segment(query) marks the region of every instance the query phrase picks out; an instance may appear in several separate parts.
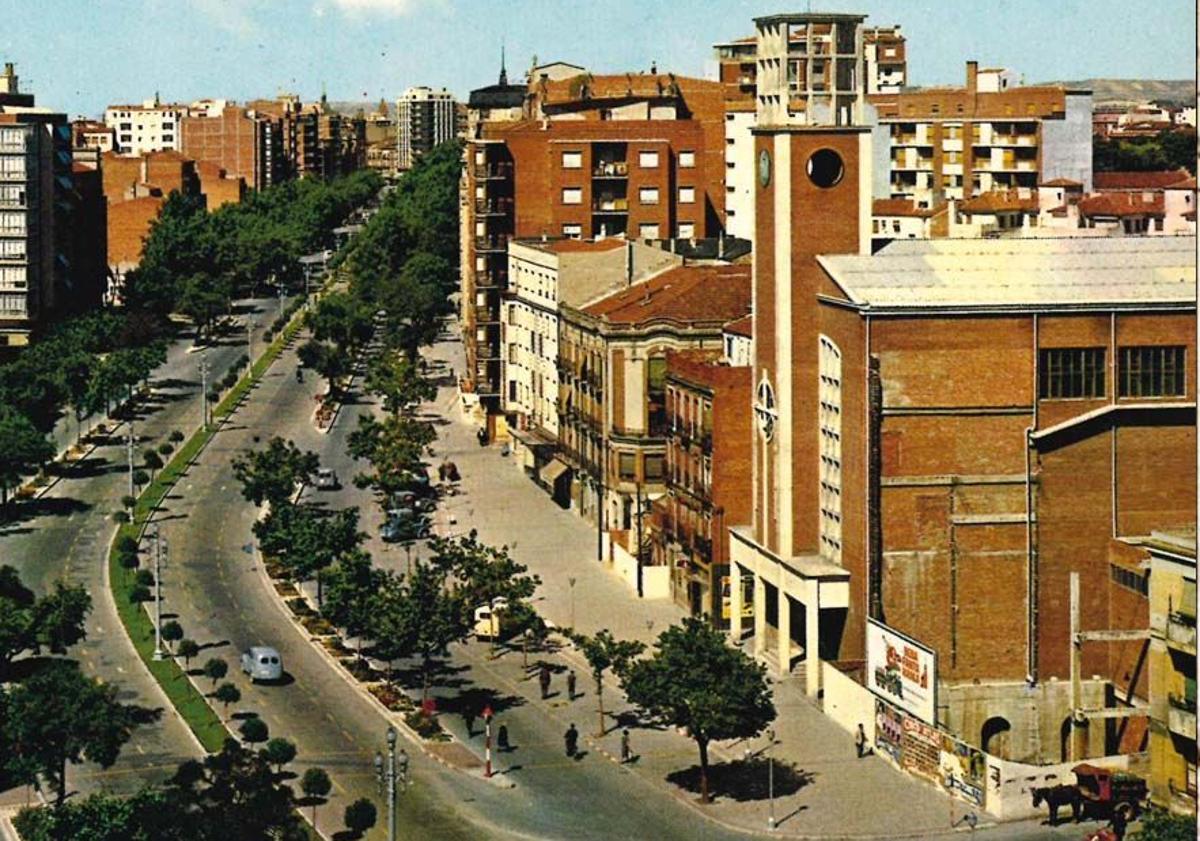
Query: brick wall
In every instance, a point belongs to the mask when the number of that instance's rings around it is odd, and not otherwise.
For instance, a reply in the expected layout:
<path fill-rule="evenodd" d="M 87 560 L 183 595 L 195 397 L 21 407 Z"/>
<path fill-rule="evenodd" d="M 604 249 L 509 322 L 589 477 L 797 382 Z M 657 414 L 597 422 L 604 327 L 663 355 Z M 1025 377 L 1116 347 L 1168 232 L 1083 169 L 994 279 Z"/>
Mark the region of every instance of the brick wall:
<path fill-rule="evenodd" d="M 165 200 L 159 197 L 151 196 L 110 204 L 108 210 L 108 260 L 110 265 L 136 266 L 140 261 L 143 245 L 143 241 L 149 230 L 151 223 L 156 219 Z"/>

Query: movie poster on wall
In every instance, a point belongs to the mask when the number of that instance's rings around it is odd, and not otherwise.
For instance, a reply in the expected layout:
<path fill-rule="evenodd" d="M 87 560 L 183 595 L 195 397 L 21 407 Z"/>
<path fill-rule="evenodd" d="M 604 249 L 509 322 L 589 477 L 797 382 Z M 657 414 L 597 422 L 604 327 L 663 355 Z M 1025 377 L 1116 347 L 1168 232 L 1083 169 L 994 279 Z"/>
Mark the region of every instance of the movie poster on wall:
<path fill-rule="evenodd" d="M 985 786 L 986 764 L 985 755 L 979 750 L 948 735 L 942 734 L 941 763 L 942 785 L 951 794 L 982 808 L 985 801 Z"/>
<path fill-rule="evenodd" d="M 932 725 L 936 725 L 936 655 L 933 650 L 875 620 L 867 619 L 867 686 L 876 695 Z"/>

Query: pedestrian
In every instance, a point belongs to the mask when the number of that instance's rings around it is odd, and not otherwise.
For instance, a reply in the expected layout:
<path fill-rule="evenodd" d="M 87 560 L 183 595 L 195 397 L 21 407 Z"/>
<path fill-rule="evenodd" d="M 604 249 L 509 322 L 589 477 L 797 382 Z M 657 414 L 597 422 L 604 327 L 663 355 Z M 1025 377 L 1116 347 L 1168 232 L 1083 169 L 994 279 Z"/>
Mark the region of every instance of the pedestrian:
<path fill-rule="evenodd" d="M 568 671 L 567 680 L 568 699 L 573 701 L 576 693 L 576 674 L 573 669 Z"/>
<path fill-rule="evenodd" d="M 856 733 L 855 742 L 857 755 L 858 759 L 863 757 L 866 745 L 866 735 L 864 729 L 863 724 L 859 722 Z"/>
<path fill-rule="evenodd" d="M 544 701 L 548 697 L 551 679 L 550 669 L 547 664 L 542 664 L 539 673 L 539 682 L 541 690 L 541 696 Z"/>
<path fill-rule="evenodd" d="M 462 716 L 467 729 L 467 734 L 468 738 L 472 737 L 474 734 L 473 728 L 476 717 L 475 711 L 469 707 L 463 710 Z"/>
<path fill-rule="evenodd" d="M 1125 804 L 1120 804 L 1114 811 L 1109 824 L 1117 840 L 1118 841 L 1123 841 L 1126 833 L 1128 820 Z"/>
<path fill-rule="evenodd" d="M 497 734 L 497 745 L 499 750 L 503 752 L 508 752 L 510 749 L 509 736 L 507 726 L 503 724 L 499 726 Z"/>
<path fill-rule="evenodd" d="M 445 462 L 438 465 L 438 472 L 439 482 L 445 482 L 446 478 L 446 466 Z"/>
<path fill-rule="evenodd" d="M 575 759 L 577 752 L 578 732 L 574 723 L 572 723 L 564 734 L 565 750 L 567 757 Z"/>
<path fill-rule="evenodd" d="M 631 760 L 630 739 L 630 734 L 628 728 L 623 728 L 620 743 L 620 755 L 622 764 L 629 762 Z"/>

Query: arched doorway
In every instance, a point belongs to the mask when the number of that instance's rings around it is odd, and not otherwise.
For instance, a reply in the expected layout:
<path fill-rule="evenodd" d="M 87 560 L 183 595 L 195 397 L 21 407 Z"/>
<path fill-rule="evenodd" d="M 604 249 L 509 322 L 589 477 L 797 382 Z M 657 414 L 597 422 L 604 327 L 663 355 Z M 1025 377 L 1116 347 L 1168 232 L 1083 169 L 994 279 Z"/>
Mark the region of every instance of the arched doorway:
<path fill-rule="evenodd" d="M 1010 747 L 1011 725 L 1009 721 L 1003 717 L 995 716 L 986 720 L 982 726 L 980 743 L 983 751 L 996 757 L 1003 759 L 1010 759 Z"/>

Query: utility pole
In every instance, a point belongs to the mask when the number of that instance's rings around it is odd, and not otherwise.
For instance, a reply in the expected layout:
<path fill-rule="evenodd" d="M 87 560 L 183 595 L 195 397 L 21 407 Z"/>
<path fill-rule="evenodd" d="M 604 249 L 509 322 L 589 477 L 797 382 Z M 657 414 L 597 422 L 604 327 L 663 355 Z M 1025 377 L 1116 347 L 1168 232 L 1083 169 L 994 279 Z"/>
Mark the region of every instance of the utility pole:
<path fill-rule="evenodd" d="M 156 524 L 153 531 L 154 549 L 155 607 L 155 648 L 153 654 L 153 660 L 160 661 L 166 658 L 162 643 L 162 599 L 161 566 L 162 554 L 167 548 L 160 536 L 159 526 Z"/>
<path fill-rule="evenodd" d="M 129 427 L 127 437 L 128 484 L 130 497 L 135 495 L 134 484 L 134 460 L 133 452 L 135 436 L 132 417 L 129 421 Z"/>
<path fill-rule="evenodd" d="M 635 550 L 636 555 L 637 589 L 638 598 L 644 598 L 642 545 L 643 545 L 642 505 L 641 486 L 639 482 L 635 487 L 636 499 L 636 513 L 637 521 L 636 536 L 637 544 Z"/>
<path fill-rule="evenodd" d="M 773 771 L 773 748 L 775 744 L 776 734 L 773 728 L 768 731 L 769 744 L 767 749 L 768 757 L 768 790 L 769 806 L 768 829 L 774 831 L 776 828 L 776 823 L 774 806 L 773 787 L 774 776 Z"/>
<path fill-rule="evenodd" d="M 206 358 L 202 357 L 199 368 L 201 377 L 202 403 L 202 428 L 207 429 L 208 425 L 208 402 L 207 379 L 208 367 Z"/>

